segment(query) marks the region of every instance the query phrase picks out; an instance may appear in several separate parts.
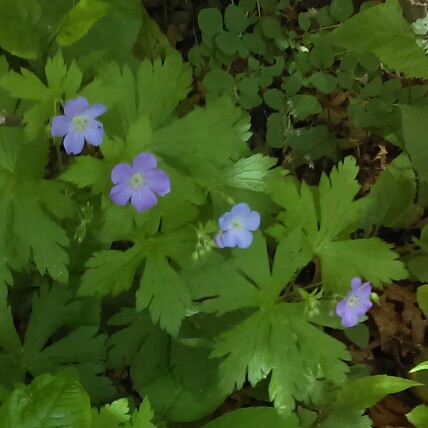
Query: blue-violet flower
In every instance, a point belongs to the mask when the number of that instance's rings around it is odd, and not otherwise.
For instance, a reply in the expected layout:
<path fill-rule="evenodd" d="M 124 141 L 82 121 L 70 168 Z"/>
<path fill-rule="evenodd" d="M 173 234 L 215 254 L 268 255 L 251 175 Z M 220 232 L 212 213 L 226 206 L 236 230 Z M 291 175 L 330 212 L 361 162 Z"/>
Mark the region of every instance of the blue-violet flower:
<path fill-rule="evenodd" d="M 351 290 L 345 298 L 336 305 L 336 314 L 342 318 L 342 325 L 345 327 L 352 327 L 358 324 L 359 317 L 363 316 L 373 305 L 370 299 L 371 291 L 371 284 L 367 282 L 363 284 L 360 278 L 356 277 L 351 280 Z"/>
<path fill-rule="evenodd" d="M 64 106 L 64 115 L 60 115 L 53 118 L 51 126 L 51 132 L 54 137 L 65 137 L 63 142 L 64 148 L 67 154 L 79 154 L 83 149 L 85 139 L 90 145 L 99 146 L 102 142 L 104 132 L 102 123 L 95 119 L 107 111 L 106 107 L 98 103 L 90 107 L 87 99 L 81 96 L 77 98 L 67 101 Z"/>
<path fill-rule="evenodd" d="M 248 248 L 251 244 L 253 240 L 253 234 L 251 233 L 258 229 L 260 225 L 260 214 L 255 211 L 251 211 L 250 207 L 245 203 L 239 203 L 232 207 L 231 211 L 227 212 L 220 217 L 218 221 L 220 232 L 215 238 L 216 245 L 220 248 L 229 247 L 227 248 L 237 247 L 243 249 Z"/>
<path fill-rule="evenodd" d="M 110 197 L 113 202 L 118 205 L 124 205 L 130 200 L 133 207 L 138 211 L 148 210 L 157 204 L 157 199 L 156 194 L 160 196 L 164 196 L 170 192 L 170 182 L 169 177 L 163 170 L 157 169 L 157 160 L 152 154 L 146 153 L 141 153 L 134 158 L 132 166 L 126 163 L 118 163 L 112 170 L 111 175 L 111 179 L 114 185 L 110 193 Z"/>

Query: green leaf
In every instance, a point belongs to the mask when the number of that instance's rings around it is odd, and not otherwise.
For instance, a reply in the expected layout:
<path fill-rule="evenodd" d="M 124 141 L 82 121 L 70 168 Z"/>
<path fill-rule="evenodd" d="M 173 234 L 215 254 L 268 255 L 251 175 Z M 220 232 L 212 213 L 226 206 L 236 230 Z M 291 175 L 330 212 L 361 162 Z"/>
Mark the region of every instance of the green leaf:
<path fill-rule="evenodd" d="M 266 46 L 262 38 L 259 34 L 254 32 L 255 33 L 245 33 L 242 38 L 242 40 L 249 50 L 254 53 L 260 55 L 264 55 L 266 52 Z"/>
<path fill-rule="evenodd" d="M 19 385 L 2 405 L 0 409 L 0 425 L 5 428 L 32 428 L 36 427 L 45 428 L 91 428 L 91 414 L 89 398 L 77 380 L 64 371 L 55 376 L 44 374 L 34 379 L 30 386 Z"/>
<path fill-rule="evenodd" d="M 352 277 L 361 276 L 368 280 L 376 286 L 380 286 L 382 282 L 389 283 L 394 279 L 398 280 L 407 278 L 408 274 L 402 262 L 400 263 L 398 254 L 391 250 L 391 246 L 377 238 L 331 242 L 317 253 L 321 259 L 322 267 L 322 275 L 324 285 L 335 292 L 344 292 L 349 286 L 350 281 Z M 353 254 L 352 259 L 343 255 L 347 254 Z"/>
<path fill-rule="evenodd" d="M 396 393 L 420 384 L 411 380 L 385 375 L 374 375 L 365 377 L 346 383 L 342 389 L 338 393 L 337 398 L 339 403 L 344 406 L 356 409 L 365 409 L 374 405 L 387 395 Z"/>
<path fill-rule="evenodd" d="M 184 282 L 177 272 L 173 269 L 166 258 L 162 253 L 150 252 L 146 259 L 144 272 L 140 282 L 140 287 L 136 294 L 136 306 L 138 311 L 148 307 L 154 323 L 159 322 L 160 326 L 173 336 L 177 335 L 182 321 L 186 314 L 186 310 L 190 305 L 190 294 Z"/>
<path fill-rule="evenodd" d="M 221 12 L 216 8 L 207 8 L 201 10 L 198 16 L 198 24 L 203 34 L 209 37 L 212 37 L 219 33 L 223 30 L 223 18 Z"/>
<path fill-rule="evenodd" d="M 146 397 L 138 410 L 137 408 L 131 415 L 130 412 L 129 400 L 126 398 L 121 398 L 110 404 L 107 404 L 100 409 L 92 409 L 92 419 L 91 428 L 142 428 L 156 428 L 152 421 L 154 414 L 149 401 Z"/>
<path fill-rule="evenodd" d="M 54 3 L 43 0 L 36 1 L 34 0 L 2 0 L 2 12 L 0 15 L 0 46 L 14 55 L 28 59 L 34 59 L 47 49 L 49 38 L 55 30 L 62 15 L 72 6 L 72 2 L 68 0 Z"/>
<path fill-rule="evenodd" d="M 68 46 L 74 43 L 85 35 L 97 21 L 103 17 L 108 12 L 108 4 L 102 2 L 97 0 L 80 0 L 62 19 L 59 25 L 56 39 L 59 45 L 64 46 Z"/>
<path fill-rule="evenodd" d="M 351 426 L 354 428 L 371 428 L 373 425 L 372 421 L 369 416 L 363 415 L 363 411 L 345 407 L 339 405 L 335 405 L 328 415 L 326 419 L 319 424 L 319 428 L 341 428 L 345 426 Z"/>
<path fill-rule="evenodd" d="M 417 289 L 417 299 L 418 305 L 421 309 L 423 313 L 427 318 L 428 316 L 428 285 L 426 284 L 419 286 Z"/>
<path fill-rule="evenodd" d="M 140 245 L 134 245 L 133 247 L 124 252 L 115 250 L 107 250 L 95 253 L 86 264 L 86 269 L 82 277 L 81 284 L 78 293 L 81 296 L 95 296 L 102 297 L 108 295 L 117 295 L 129 289 L 133 282 L 137 268 L 144 259 L 144 253 Z"/>
<path fill-rule="evenodd" d="M 428 370 L 428 360 L 417 365 L 410 370 L 409 369 L 409 373 L 413 373 L 422 370 Z"/>
<path fill-rule="evenodd" d="M 268 89 L 263 93 L 263 97 L 266 104 L 271 108 L 275 110 L 282 110 L 285 106 L 285 96 L 283 92 L 277 89 Z"/>
<path fill-rule="evenodd" d="M 423 428 L 427 426 L 428 424 L 428 406 L 421 405 L 417 405 L 419 406 L 414 407 L 410 412 L 406 414 L 407 419 L 417 428 Z"/>
<path fill-rule="evenodd" d="M 97 376 L 105 370 L 105 335 L 97 335 L 98 327 L 93 325 L 85 325 L 85 319 L 78 320 L 80 325 L 65 335 L 66 326 L 76 321 L 76 315 L 85 309 L 82 301 L 72 298 L 72 294 L 62 286 L 58 285 L 49 289 L 45 287 L 41 288 L 40 294 L 34 296 L 31 316 L 26 333 L 23 346 L 22 363 L 33 376 L 46 372 L 55 373 L 65 366 L 73 365 L 79 374 L 81 382 L 89 393 L 94 401 L 98 402 L 110 398 L 114 391 L 108 378 Z M 63 332 L 62 338 L 54 340 L 53 338 L 61 328 Z M 84 348 L 80 345 L 85 342 Z M 45 317 L 48 312 L 50 317 Z"/>
<path fill-rule="evenodd" d="M 153 61 L 158 58 L 165 56 L 165 52 L 171 47 L 167 36 L 160 29 L 158 24 L 154 18 L 153 20 L 143 7 L 142 14 L 142 23 L 139 35 L 137 40 L 136 47 L 137 52 L 141 51 L 144 56 Z M 189 61 L 191 56 L 189 51 Z"/>
<path fill-rule="evenodd" d="M 322 111 L 322 107 L 318 100 L 314 96 L 305 94 L 303 95 L 295 95 L 290 98 L 291 104 L 291 113 L 296 116 L 297 119 L 303 120 L 312 115 L 318 114 Z"/>
<path fill-rule="evenodd" d="M 184 100 L 191 89 L 192 75 L 191 67 L 187 64 L 183 63 L 182 57 L 178 52 L 171 49 L 167 53 L 164 61 L 158 58 L 153 63 L 147 59 L 141 63 L 138 73 L 138 82 L 137 87 L 139 102 L 138 114 L 147 116 L 154 130 L 165 124 L 170 118 L 180 101 Z"/>
<path fill-rule="evenodd" d="M 69 243 L 68 236 L 56 220 L 73 216 L 73 205 L 69 198 L 64 195 L 62 186 L 58 183 L 51 180 L 43 180 L 47 149 L 46 141 L 41 139 L 24 144 L 23 129 L 16 128 L 0 127 L 0 154 L 3 160 L 0 164 L 0 175 L 2 179 L 0 184 L 1 194 L 0 203 L 5 210 L 3 219 L 8 228 L 4 230 L 0 240 L 7 243 L 9 239 L 14 239 L 13 256 L 12 258 L 10 244 L 3 248 L 3 264 L 9 264 L 13 261 L 19 265 L 32 259 L 41 275 L 48 272 L 54 280 L 66 282 L 68 278 L 67 266 L 68 262 L 68 254 L 64 249 Z"/>
<path fill-rule="evenodd" d="M 235 84 L 235 81 L 232 75 L 223 70 L 219 69 L 214 69 L 208 71 L 203 80 L 203 84 L 205 88 L 209 91 L 220 95 L 227 94 L 231 93 Z"/>
<path fill-rule="evenodd" d="M 387 0 L 386 2 L 367 9 L 355 15 L 330 33 L 327 37 L 332 43 L 343 48 L 362 53 L 368 51 L 374 53 L 386 66 L 392 70 L 405 73 L 410 77 L 428 78 L 428 59 L 423 49 L 417 45 L 415 36 L 407 22 L 402 15 L 402 10 L 397 0 Z M 361 27 L 365 30 L 371 37 L 361 37 Z"/>
<path fill-rule="evenodd" d="M 325 94 L 329 94 L 335 90 L 337 85 L 335 76 L 325 73 L 320 72 L 316 72 L 310 76 L 309 80 L 312 85 L 321 92 Z"/>
<path fill-rule="evenodd" d="M 276 165 L 276 159 L 261 155 L 262 154 L 256 154 L 248 158 L 243 158 L 236 162 L 232 167 L 225 171 L 225 175 L 226 183 L 230 186 L 258 192 L 266 191 L 267 187 L 265 182 L 265 178 L 268 174 L 269 169 Z"/>
<path fill-rule="evenodd" d="M 292 428 L 297 428 L 300 426 L 296 416 L 294 415 L 287 418 L 284 418 L 278 414 L 276 410 L 268 407 L 252 407 L 250 408 L 244 408 L 229 412 L 212 421 L 207 424 L 203 425 L 203 428 L 258 428 L 261 426 L 265 426 L 271 428 L 281 428 L 285 427 Z"/>
<path fill-rule="evenodd" d="M 342 22 L 349 18 L 353 14 L 354 10 L 354 8 L 352 0 L 332 0 L 331 4 L 330 5 L 330 12 L 331 16 L 337 20 L 337 21 Z"/>
<path fill-rule="evenodd" d="M 408 210 L 413 206 L 413 202 L 416 195 L 416 177 L 408 156 L 403 153 L 392 161 L 380 176 L 379 176 L 366 199 L 367 203 L 367 210 L 360 223 L 368 232 L 373 225 L 382 225 L 388 227 L 406 227 L 408 219 Z"/>
<path fill-rule="evenodd" d="M 225 25 L 228 30 L 237 34 L 242 34 L 248 26 L 248 20 L 245 14 L 241 8 L 233 4 L 229 4 L 225 11 L 224 19 Z"/>
<path fill-rule="evenodd" d="M 428 112 L 428 106 L 422 106 L 400 105 L 402 124 L 403 136 L 405 148 L 409 154 L 413 167 L 422 181 L 428 182 L 428 172 L 426 167 L 428 160 L 428 155 L 426 150 L 424 150 L 424 136 L 428 129 L 427 123 L 425 119 Z"/>
<path fill-rule="evenodd" d="M 268 16 L 264 16 L 261 20 L 261 25 L 264 36 L 270 39 L 273 39 L 282 35 L 282 28 L 279 19 L 275 19 L 274 17 Z"/>
<path fill-rule="evenodd" d="M 12 97 L 19 99 L 35 100 L 40 101 L 46 101 L 50 99 L 50 95 L 48 89 L 40 80 L 36 75 L 24 68 L 21 69 L 21 74 L 13 71 L 11 71 L 0 78 L 0 86 L 8 91 Z"/>
<path fill-rule="evenodd" d="M 232 56 L 236 54 L 242 46 L 242 42 L 239 36 L 229 31 L 223 31 L 215 37 L 215 43 L 219 50 L 223 53 L 228 56 Z"/>

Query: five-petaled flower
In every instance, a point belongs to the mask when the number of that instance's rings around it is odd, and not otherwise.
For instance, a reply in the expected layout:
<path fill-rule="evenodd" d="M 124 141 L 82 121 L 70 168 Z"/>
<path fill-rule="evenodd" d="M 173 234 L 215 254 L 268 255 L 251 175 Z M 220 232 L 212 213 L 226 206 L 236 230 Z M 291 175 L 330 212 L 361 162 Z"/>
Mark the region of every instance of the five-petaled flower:
<path fill-rule="evenodd" d="M 133 207 L 138 211 L 148 210 L 157 204 L 157 199 L 156 194 L 160 196 L 164 196 L 170 192 L 170 181 L 168 175 L 163 171 L 157 168 L 157 160 L 152 154 L 146 153 L 141 153 L 133 159 L 133 164 L 121 163 L 117 164 L 112 170 L 111 175 L 111 179 L 114 185 L 111 190 L 110 197 L 113 202 L 118 205 L 124 205 L 130 200 Z"/>
<path fill-rule="evenodd" d="M 227 212 L 220 217 L 218 221 L 220 232 L 215 238 L 216 245 L 220 248 L 229 247 L 229 248 L 236 247 L 243 249 L 248 248 L 251 244 L 253 240 L 253 234 L 251 233 L 258 229 L 260 225 L 260 214 L 255 211 L 251 211 L 250 207 L 245 203 L 238 203 L 232 207 L 231 211 Z"/>
<path fill-rule="evenodd" d="M 97 103 L 90 107 L 87 98 L 80 96 L 78 98 L 67 101 L 64 106 L 64 115 L 60 115 L 53 118 L 51 126 L 51 134 L 56 137 L 61 137 L 65 136 L 63 143 L 65 150 L 67 154 L 79 154 L 83 149 L 85 141 L 91 145 L 98 146 L 102 143 L 104 132 L 102 123 L 95 119 L 107 111 L 106 107 L 101 104 Z"/>
<path fill-rule="evenodd" d="M 360 278 L 356 277 L 351 280 L 351 290 L 345 298 L 336 305 L 336 314 L 342 318 L 342 325 L 345 327 L 352 327 L 358 324 L 359 317 L 363 316 L 373 305 L 370 299 L 371 291 L 371 285 L 368 281 L 363 284 Z"/>

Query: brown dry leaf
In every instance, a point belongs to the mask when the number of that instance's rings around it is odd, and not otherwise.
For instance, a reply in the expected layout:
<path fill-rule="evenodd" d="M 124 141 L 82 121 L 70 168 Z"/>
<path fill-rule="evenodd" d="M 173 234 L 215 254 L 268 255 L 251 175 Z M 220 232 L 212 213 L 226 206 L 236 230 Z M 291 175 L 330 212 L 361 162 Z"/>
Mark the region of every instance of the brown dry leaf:
<path fill-rule="evenodd" d="M 416 351 L 420 345 L 424 342 L 425 331 L 427 327 L 427 321 L 423 319 L 421 312 L 416 303 L 416 297 L 411 286 L 407 287 L 396 284 L 391 284 L 385 288 L 384 293 L 380 298 L 380 305 L 376 305 L 372 308 L 371 312 L 378 328 L 381 350 L 385 352 L 391 352 L 394 348 L 398 349 L 400 355 L 404 357 L 410 353 Z"/>
<path fill-rule="evenodd" d="M 371 408 L 369 410 L 370 419 L 372 419 L 374 428 L 383 428 L 392 427 L 390 428 L 413 427 L 407 420 L 405 416 L 412 408 L 395 396 L 388 396 Z"/>

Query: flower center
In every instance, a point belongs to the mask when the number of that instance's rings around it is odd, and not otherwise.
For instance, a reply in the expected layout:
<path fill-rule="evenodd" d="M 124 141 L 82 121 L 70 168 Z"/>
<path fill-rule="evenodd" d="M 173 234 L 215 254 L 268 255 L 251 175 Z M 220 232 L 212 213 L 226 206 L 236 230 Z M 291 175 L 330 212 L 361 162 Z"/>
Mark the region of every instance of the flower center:
<path fill-rule="evenodd" d="M 347 301 L 347 306 L 351 308 L 357 306 L 360 302 L 360 298 L 357 296 L 350 296 Z"/>
<path fill-rule="evenodd" d="M 233 230 L 238 230 L 242 228 L 242 225 L 239 219 L 235 219 L 231 221 L 230 226 Z"/>
<path fill-rule="evenodd" d="M 77 115 L 79 116 L 74 117 L 72 122 L 75 129 L 80 132 L 85 131 L 89 126 L 89 122 L 87 118 L 82 115 Z"/>
<path fill-rule="evenodd" d="M 140 187 L 144 184 L 144 178 L 142 174 L 140 173 L 135 173 L 129 180 L 129 184 L 132 188 L 134 190 Z"/>

